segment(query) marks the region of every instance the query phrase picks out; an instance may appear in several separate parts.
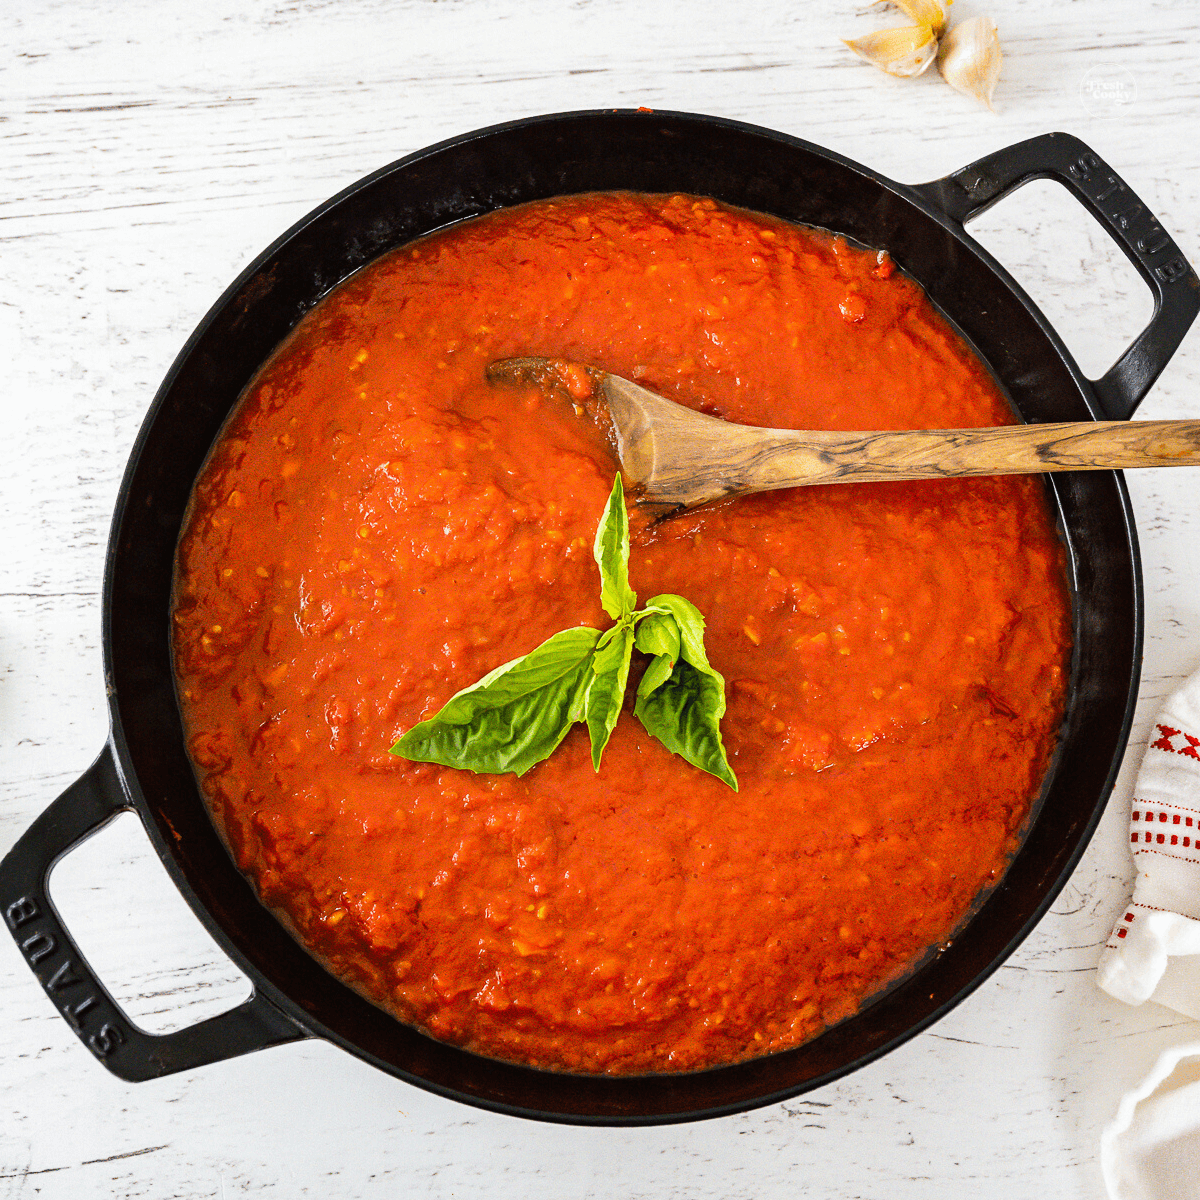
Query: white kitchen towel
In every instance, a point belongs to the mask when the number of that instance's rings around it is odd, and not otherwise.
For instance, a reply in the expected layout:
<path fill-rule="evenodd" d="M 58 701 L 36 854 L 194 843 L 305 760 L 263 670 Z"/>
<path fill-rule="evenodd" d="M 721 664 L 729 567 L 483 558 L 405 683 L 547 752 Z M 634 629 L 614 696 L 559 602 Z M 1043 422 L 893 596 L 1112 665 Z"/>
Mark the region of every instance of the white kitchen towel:
<path fill-rule="evenodd" d="M 1130 817 L 1130 842 L 1137 873 L 1132 899 L 1122 912 L 1102 954 L 1098 971 L 1099 986 L 1115 997 L 1135 1006 L 1151 999 L 1195 1019 L 1200 1019 L 1200 672 L 1196 672 L 1168 699 L 1154 725 L 1136 782 Z"/>
<path fill-rule="evenodd" d="M 1110 1200 L 1200 1200 L 1200 1042 L 1169 1049 L 1161 1055 L 1151 1074 L 1139 1087 L 1123 1096 L 1114 1120 L 1104 1131 L 1101 1138 L 1101 1168 Z"/>

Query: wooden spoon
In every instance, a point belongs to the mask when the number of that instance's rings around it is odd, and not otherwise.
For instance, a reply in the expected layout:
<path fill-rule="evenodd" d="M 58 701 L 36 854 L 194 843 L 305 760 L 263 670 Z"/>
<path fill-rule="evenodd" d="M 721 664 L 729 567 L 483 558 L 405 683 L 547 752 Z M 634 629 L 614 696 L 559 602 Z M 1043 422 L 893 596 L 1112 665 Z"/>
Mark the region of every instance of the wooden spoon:
<path fill-rule="evenodd" d="M 943 430 L 861 431 L 780 430 L 734 424 L 678 405 L 620 376 L 567 360 L 527 357 L 494 361 L 486 373 L 492 382 L 526 383 L 567 397 L 594 417 L 614 445 L 623 472 L 643 503 L 689 508 L 727 496 L 808 485 L 1143 467 L 1200 465 L 1200 421 L 1086 422 Z"/>

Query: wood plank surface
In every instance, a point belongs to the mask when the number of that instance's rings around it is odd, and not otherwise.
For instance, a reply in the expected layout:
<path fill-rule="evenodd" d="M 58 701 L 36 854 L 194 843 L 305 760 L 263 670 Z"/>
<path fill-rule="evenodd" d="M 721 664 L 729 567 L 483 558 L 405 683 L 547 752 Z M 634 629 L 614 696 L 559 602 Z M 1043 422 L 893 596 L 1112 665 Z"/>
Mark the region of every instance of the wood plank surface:
<path fill-rule="evenodd" d="M 176 352 L 224 287 L 271 240 L 328 196 L 405 153 L 477 127 L 541 112 L 638 105 L 732 116 L 809 139 L 905 182 L 935 179 L 999 147 L 1055 128 L 1077 134 L 1122 173 L 1195 263 L 1200 245 L 1200 10 L 1192 0 L 957 1 L 955 19 L 988 11 L 998 22 L 1007 57 L 993 115 L 946 87 L 934 73 L 913 81 L 890 80 L 853 57 L 839 41 L 896 21 L 896 14 L 861 3 L 691 0 L 206 0 L 29 0 L 0 10 L 0 356 L 5 368 L 0 484 L 5 530 L 0 568 L 0 853 L 93 758 L 107 735 L 99 598 L 112 505 L 140 422 Z M 302 1042 L 148 1084 L 122 1084 L 96 1064 L 43 995 L 9 939 L 0 937 L 0 1197 L 273 1198 L 604 1198 L 913 1200 L 1099 1198 L 1098 1133 L 1162 1048 L 1198 1036 L 1196 1025 L 1162 1008 L 1127 1009 L 1095 988 L 1094 964 L 1132 881 L 1125 817 L 1139 754 L 1133 751 L 1093 844 L 1052 910 L 1004 968 L 942 1022 L 876 1064 L 802 1098 L 709 1123 L 622 1131 L 547 1126 L 476 1111 L 402 1084 L 323 1042 Z M 177 1028 L 238 1001 L 247 987 L 176 894 L 133 818 L 119 821 L 57 867 L 54 892 L 71 926 L 130 1014 L 151 1029 Z M 1107 235 L 1057 186 L 1044 182 L 1006 199 L 972 228 L 1040 303 L 1090 375 L 1099 376 L 1150 315 L 1149 295 Z M 1143 743 L 1160 702 L 1200 661 L 1200 470 L 1130 474 L 1146 583 L 1146 658 L 1132 745 Z M 1138 414 L 1147 419 L 1200 417 L 1200 331 L 1193 331 Z"/>

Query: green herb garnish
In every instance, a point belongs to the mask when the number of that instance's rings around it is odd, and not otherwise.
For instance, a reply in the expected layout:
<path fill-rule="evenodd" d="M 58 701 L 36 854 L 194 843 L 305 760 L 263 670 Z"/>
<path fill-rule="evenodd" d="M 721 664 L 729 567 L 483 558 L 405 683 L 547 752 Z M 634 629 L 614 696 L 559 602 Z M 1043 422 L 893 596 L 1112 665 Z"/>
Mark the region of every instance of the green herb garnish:
<path fill-rule="evenodd" d="M 513 773 L 520 776 L 554 752 L 574 723 L 586 722 L 595 770 L 621 713 L 634 648 L 652 657 L 637 691 L 634 713 L 649 733 L 674 753 L 738 790 L 723 747 L 719 725 L 726 708 L 723 677 L 709 664 L 703 644 L 704 618 L 691 602 L 672 593 L 656 596 L 640 611 L 628 580 L 629 532 L 621 478 L 618 474 L 595 536 L 594 555 L 600 571 L 602 607 L 616 623 L 605 631 L 581 625 L 557 633 L 526 655 L 501 666 L 451 698 L 436 715 L 412 727 L 390 748 L 393 755 L 483 773 Z"/>

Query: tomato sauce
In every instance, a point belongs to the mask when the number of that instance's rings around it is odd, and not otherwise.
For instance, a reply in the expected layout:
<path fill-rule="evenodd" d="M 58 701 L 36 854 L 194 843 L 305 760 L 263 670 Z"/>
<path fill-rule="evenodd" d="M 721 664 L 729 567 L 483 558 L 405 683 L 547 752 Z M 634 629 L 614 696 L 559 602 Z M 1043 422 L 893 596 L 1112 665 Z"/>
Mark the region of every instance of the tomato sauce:
<path fill-rule="evenodd" d="M 489 361 L 528 353 L 585 361 L 738 423 L 842 429 L 987 426 L 1014 420 L 989 373 L 887 255 L 696 197 L 608 194 L 565 198 L 502 211 L 395 251 L 348 280 L 311 312 L 250 385 L 199 479 L 178 557 L 173 645 L 190 752 L 215 822 L 261 897 L 332 971 L 407 1022 L 483 1054 L 565 1070 L 618 1073 L 689 1070 L 791 1047 L 856 1010 L 955 930 L 982 891 L 998 879 L 1047 768 L 1063 710 L 1070 623 L 1063 559 L 1040 480 L 1022 477 L 794 489 L 724 502 L 637 532 L 629 579 L 642 598 L 667 591 L 687 596 L 707 616 L 707 653 L 728 686 L 723 735 L 740 793 L 668 754 L 625 709 L 595 774 L 583 725 L 526 777 L 476 775 L 391 756 L 391 743 L 462 688 L 568 625 L 606 626 L 591 543 L 615 473 L 601 443 L 562 403 L 484 381 Z"/>

